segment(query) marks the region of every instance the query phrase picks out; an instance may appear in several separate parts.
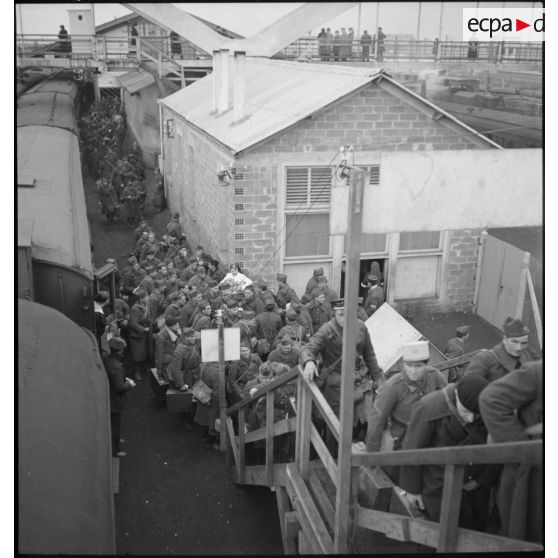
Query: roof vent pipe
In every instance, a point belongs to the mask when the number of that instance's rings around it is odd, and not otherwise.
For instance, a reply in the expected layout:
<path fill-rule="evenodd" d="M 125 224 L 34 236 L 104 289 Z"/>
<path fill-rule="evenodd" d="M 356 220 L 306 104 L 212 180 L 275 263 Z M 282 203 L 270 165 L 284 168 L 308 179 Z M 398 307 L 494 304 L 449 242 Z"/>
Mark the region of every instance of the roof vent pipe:
<path fill-rule="evenodd" d="M 219 70 L 220 76 L 219 83 L 220 87 L 219 88 L 218 109 L 219 113 L 224 112 L 229 108 L 229 53 L 228 49 L 220 49 L 220 59 Z"/>
<path fill-rule="evenodd" d="M 212 108 L 214 113 L 218 113 L 219 105 L 218 101 L 219 99 L 220 83 L 220 79 L 221 75 L 220 68 L 221 63 L 220 52 L 219 50 L 214 50 L 213 53 L 212 69 L 213 79 L 213 103 Z"/>
<path fill-rule="evenodd" d="M 233 97 L 234 121 L 238 121 L 244 118 L 245 114 L 245 101 L 246 81 L 245 77 L 246 57 L 246 53 L 243 51 L 235 51 L 234 56 L 234 80 Z"/>

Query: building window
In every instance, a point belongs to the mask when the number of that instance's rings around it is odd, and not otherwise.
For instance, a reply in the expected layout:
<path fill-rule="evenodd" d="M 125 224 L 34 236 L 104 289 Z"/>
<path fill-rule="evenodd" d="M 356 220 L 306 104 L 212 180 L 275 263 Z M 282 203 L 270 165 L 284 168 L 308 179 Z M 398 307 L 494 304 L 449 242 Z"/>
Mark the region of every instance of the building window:
<path fill-rule="evenodd" d="M 321 205 L 327 205 L 330 203 L 332 174 L 332 167 L 287 167 L 286 172 L 286 205 L 299 207 Z"/>
<path fill-rule="evenodd" d="M 286 229 L 285 252 L 285 257 L 324 256 L 330 255 L 330 231 L 329 214 L 308 214 L 298 214 L 286 215 Z"/>
<path fill-rule="evenodd" d="M 244 178 L 243 174 L 241 173 L 236 173 L 233 175 L 233 179 L 236 180 L 243 180 Z"/>
<path fill-rule="evenodd" d="M 440 250 L 440 231 L 417 231 L 415 232 L 408 232 L 400 233 L 399 252 L 405 252 L 423 250 Z"/>
<path fill-rule="evenodd" d="M 244 188 L 235 188 L 234 192 L 236 196 L 237 195 L 244 195 Z"/>
<path fill-rule="evenodd" d="M 437 291 L 438 271 L 440 260 L 440 256 L 436 255 L 429 255 L 427 256 L 418 256 L 399 258 L 397 262 L 397 274 L 395 282 L 395 293 L 394 295 L 396 300 L 417 298 L 434 297 L 438 295 Z"/>
<path fill-rule="evenodd" d="M 244 248 L 235 248 L 235 254 L 238 255 L 243 255 L 244 253 Z"/>
<path fill-rule="evenodd" d="M 244 233 L 235 233 L 234 237 L 236 241 L 237 240 L 244 240 Z"/>
<path fill-rule="evenodd" d="M 244 219 L 240 218 L 236 219 L 235 220 L 235 225 L 241 226 L 239 225 L 244 225 Z"/>
<path fill-rule="evenodd" d="M 234 205 L 234 210 L 237 211 L 243 211 L 244 209 L 244 204 L 242 203 L 238 203 Z"/>

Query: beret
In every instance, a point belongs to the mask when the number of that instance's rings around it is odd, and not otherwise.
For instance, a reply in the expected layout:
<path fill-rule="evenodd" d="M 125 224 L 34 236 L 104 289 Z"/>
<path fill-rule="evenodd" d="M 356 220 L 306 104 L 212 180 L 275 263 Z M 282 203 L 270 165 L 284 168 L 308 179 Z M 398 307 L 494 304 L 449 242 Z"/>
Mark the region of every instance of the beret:
<path fill-rule="evenodd" d="M 529 334 L 529 330 L 521 320 L 509 317 L 504 321 L 503 327 L 504 333 L 506 337 L 521 337 Z"/>

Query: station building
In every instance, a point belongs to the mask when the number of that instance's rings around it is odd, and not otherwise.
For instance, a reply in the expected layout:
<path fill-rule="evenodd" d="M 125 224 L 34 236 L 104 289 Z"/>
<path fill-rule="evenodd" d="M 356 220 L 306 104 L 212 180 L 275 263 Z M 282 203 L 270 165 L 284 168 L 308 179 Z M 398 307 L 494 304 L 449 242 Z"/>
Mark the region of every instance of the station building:
<path fill-rule="evenodd" d="M 289 283 L 301 296 L 314 268 L 322 267 L 333 289 L 339 290 L 345 253 L 344 238 L 329 234 L 330 194 L 341 145 L 354 146 L 349 162 L 367 169 L 371 183 L 381 180 L 382 152 L 475 149 L 495 149 L 500 147 L 422 97 L 402 86 L 378 69 L 296 63 L 246 57 L 236 52 L 234 60 L 226 54 L 214 68 L 213 74 L 159 101 L 161 130 L 161 160 L 169 208 L 180 213 L 182 225 L 191 243 L 203 245 L 208 252 L 217 255 L 224 266 L 237 262 L 250 276 L 263 279 L 274 286 L 277 271 L 287 274 Z M 474 293 L 480 230 L 443 230 L 431 232 L 402 231 L 398 233 L 362 235 L 362 271 L 367 270 L 373 260 L 378 261 L 385 285 L 387 301 L 400 307 L 420 307 L 421 311 L 471 311 Z"/>

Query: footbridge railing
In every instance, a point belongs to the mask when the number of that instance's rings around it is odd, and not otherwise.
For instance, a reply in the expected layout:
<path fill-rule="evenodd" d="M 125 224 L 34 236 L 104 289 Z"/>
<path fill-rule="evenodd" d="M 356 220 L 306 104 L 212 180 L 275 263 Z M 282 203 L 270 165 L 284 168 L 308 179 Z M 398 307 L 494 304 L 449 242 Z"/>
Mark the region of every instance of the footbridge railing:
<path fill-rule="evenodd" d="M 542 441 L 517 443 L 398 451 L 386 453 L 362 453 L 352 446 L 349 471 L 342 470 L 318 429 L 316 420 L 323 423 L 333 439 L 340 442 L 340 422 L 315 383 L 304 379 L 300 365 L 261 388 L 249 399 L 245 399 L 226 410 L 227 462 L 231 466 L 235 483 L 271 486 L 276 492 L 284 548 L 286 553 L 345 553 L 351 551 L 353 538 L 357 527 L 383 533 L 391 539 L 417 543 L 445 552 L 504 551 L 530 551 L 543 549 L 540 545 L 465 529 L 458 527 L 460 499 L 465 465 L 472 463 L 487 464 L 525 463 L 539 466 L 542 462 Z M 359 472 L 362 467 L 373 467 L 434 464 L 445 467 L 441 520 L 437 523 L 407 515 L 366 508 L 358 504 Z M 275 398 L 279 389 L 296 382 L 296 394 L 292 414 L 274 423 Z M 247 412 L 261 398 L 265 398 L 265 427 L 247 432 Z M 278 462 L 273 458 L 277 437 L 290 433 L 295 437 L 294 451 L 285 462 Z M 265 443 L 265 464 L 256 465 L 246 463 L 247 445 L 259 441 Z M 473 353 L 438 364 L 438 368 L 445 369 L 469 362 Z M 341 475 L 350 475 L 349 490 L 343 489 L 348 484 L 340 482 Z"/>

